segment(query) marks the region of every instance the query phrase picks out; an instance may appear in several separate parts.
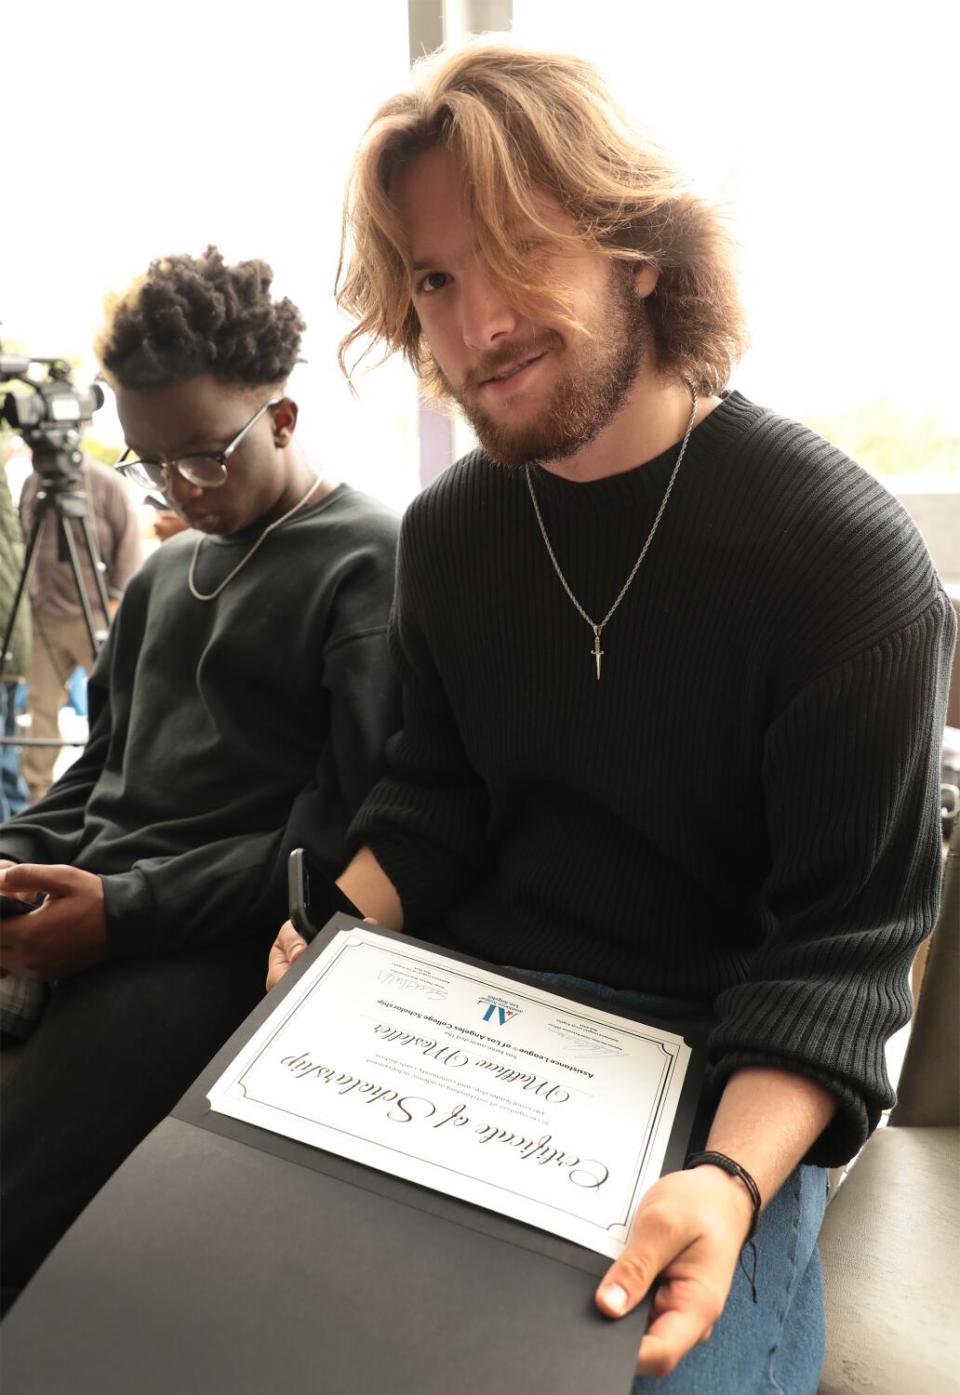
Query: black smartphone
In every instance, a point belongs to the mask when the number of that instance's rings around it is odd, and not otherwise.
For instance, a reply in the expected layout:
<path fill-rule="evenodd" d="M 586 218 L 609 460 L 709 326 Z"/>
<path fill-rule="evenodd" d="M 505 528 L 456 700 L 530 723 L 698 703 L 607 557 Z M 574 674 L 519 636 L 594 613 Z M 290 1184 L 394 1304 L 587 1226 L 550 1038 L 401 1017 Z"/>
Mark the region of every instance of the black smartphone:
<path fill-rule="evenodd" d="M 319 871 L 303 848 L 292 850 L 288 860 L 288 901 L 290 918 L 296 930 L 308 941 L 312 940 L 331 916 L 338 912 L 344 912 L 362 919 L 362 915 L 331 878 Z"/>
<path fill-rule="evenodd" d="M 31 900 L 23 900 L 0 893 L 0 917 L 10 917 L 22 915 L 37 909 L 42 902 L 43 898 Z"/>

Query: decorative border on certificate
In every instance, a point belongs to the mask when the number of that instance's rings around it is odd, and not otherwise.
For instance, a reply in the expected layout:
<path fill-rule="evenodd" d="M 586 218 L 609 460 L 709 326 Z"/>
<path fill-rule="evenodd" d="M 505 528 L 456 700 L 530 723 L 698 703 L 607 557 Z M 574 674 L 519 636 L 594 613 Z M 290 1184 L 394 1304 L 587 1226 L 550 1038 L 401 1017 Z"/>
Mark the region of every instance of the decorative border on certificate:
<path fill-rule="evenodd" d="M 682 1037 L 560 996 L 360 926 L 338 933 L 222 1075 L 208 1096 L 213 1109 L 528 1222 L 612 1257 L 620 1254 L 641 1196 L 660 1172 L 690 1053 Z"/>

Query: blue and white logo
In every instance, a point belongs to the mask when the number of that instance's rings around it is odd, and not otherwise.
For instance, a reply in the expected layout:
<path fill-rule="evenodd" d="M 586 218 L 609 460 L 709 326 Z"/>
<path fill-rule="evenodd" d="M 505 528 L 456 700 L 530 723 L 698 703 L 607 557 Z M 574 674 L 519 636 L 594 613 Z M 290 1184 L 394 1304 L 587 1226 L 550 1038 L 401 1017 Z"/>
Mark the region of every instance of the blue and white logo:
<path fill-rule="evenodd" d="M 482 1021 L 503 1027 L 513 1018 L 520 1014 L 521 1010 L 516 1004 L 498 997 L 489 996 L 478 1000 L 479 1005 L 483 1008 Z"/>

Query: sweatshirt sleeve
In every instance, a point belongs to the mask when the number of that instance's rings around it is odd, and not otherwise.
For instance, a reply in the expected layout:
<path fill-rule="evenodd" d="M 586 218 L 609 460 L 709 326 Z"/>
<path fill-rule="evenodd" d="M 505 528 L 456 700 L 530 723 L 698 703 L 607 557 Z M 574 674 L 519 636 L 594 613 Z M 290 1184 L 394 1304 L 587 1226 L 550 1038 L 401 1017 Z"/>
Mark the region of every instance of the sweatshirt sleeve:
<path fill-rule="evenodd" d="M 917 945 L 931 930 L 937 910 L 940 877 L 939 756 L 955 619 L 943 592 L 918 618 L 803 688 L 768 728 L 763 751 L 771 861 L 759 908 L 764 938 L 747 979 L 722 993 L 715 1004 L 720 1023 L 710 1040 L 711 1092 L 718 1097 L 727 1079 L 741 1067 L 764 1066 L 791 1070 L 818 1081 L 839 1097 L 840 1109 L 805 1161 L 835 1166 L 855 1155 L 894 1098 L 885 1070 L 884 1042 L 911 1014 L 908 972 Z"/>
<path fill-rule="evenodd" d="M 128 871 L 103 876 L 107 916 L 108 956 L 118 958 L 174 953 L 186 945 L 210 944 L 252 935 L 271 940 L 287 916 L 287 858 L 294 847 L 305 847 L 319 867 L 333 878 L 346 862 L 346 826 L 382 769 L 384 743 L 398 721 L 396 684 L 386 647 L 385 621 L 392 567 L 383 593 L 369 612 L 370 626 L 333 634 L 325 650 L 323 682 L 329 723 L 328 733 L 310 776 L 292 803 L 286 823 L 280 828 L 214 840 L 174 856 L 137 859 Z"/>

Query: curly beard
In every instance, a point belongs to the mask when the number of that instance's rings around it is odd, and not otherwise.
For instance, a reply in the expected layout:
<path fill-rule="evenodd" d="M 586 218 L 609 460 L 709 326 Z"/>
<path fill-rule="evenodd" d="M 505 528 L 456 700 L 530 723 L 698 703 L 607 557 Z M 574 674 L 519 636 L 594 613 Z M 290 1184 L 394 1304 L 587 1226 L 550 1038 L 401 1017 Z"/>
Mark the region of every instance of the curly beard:
<path fill-rule="evenodd" d="M 525 343 L 513 342 L 485 359 L 481 377 L 475 370 L 462 389 L 455 389 L 439 368 L 440 379 L 448 395 L 458 402 L 490 460 L 509 467 L 569 458 L 591 442 L 619 411 L 631 389 L 644 356 L 647 322 L 642 299 L 636 295 L 632 263 L 613 262 L 607 291 L 585 328 L 590 333 L 579 346 L 567 347 L 560 333 L 548 328 Z M 564 368 L 553 387 L 550 398 L 538 418 L 516 426 L 492 418 L 474 398 L 480 381 L 513 362 L 545 352 L 563 354 Z"/>

